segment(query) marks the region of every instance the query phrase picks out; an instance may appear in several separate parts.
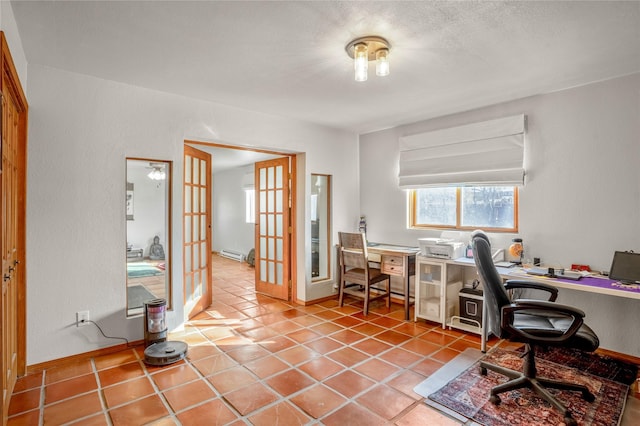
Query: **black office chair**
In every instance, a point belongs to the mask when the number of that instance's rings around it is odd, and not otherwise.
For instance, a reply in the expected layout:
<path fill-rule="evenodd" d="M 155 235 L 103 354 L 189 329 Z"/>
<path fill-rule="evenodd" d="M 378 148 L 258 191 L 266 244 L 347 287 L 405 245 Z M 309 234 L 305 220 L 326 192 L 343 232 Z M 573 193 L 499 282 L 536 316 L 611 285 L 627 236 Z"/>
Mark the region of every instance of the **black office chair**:
<path fill-rule="evenodd" d="M 526 387 L 531 389 L 562 413 L 567 425 L 577 425 L 569 410 L 545 388 L 579 391 L 587 402 L 593 402 L 595 398 L 586 386 L 536 377 L 535 353 L 534 347 L 564 346 L 592 352 L 599 346 L 599 339 L 592 330 L 583 323 L 584 312 L 569 306 L 554 303 L 557 293 L 557 288 L 542 283 L 520 280 L 510 280 L 504 284 L 492 260 L 489 238 L 482 231 L 475 231 L 472 237 L 474 259 L 479 273 L 482 279 L 484 291 L 484 301 L 487 305 L 489 331 L 500 338 L 525 344 L 523 372 L 516 371 L 482 361 L 480 362 L 481 374 L 486 375 L 488 369 L 508 377 L 510 380 L 491 389 L 490 401 L 497 406 L 500 402 L 500 393 Z M 545 301 L 528 299 L 510 300 L 507 290 L 523 288 L 547 291 L 550 295 L 549 300 Z"/>

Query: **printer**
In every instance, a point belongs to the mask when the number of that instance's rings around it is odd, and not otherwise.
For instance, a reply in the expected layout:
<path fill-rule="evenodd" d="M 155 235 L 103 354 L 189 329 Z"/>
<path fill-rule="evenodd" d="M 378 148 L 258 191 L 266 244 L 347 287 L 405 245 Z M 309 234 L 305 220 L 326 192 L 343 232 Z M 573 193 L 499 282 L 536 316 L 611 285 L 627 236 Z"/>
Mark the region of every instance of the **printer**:
<path fill-rule="evenodd" d="M 457 242 L 453 239 L 439 238 L 419 238 L 418 240 L 420 249 L 423 256 L 435 258 L 448 259 L 456 259 L 464 256 L 465 246 L 463 242 Z"/>

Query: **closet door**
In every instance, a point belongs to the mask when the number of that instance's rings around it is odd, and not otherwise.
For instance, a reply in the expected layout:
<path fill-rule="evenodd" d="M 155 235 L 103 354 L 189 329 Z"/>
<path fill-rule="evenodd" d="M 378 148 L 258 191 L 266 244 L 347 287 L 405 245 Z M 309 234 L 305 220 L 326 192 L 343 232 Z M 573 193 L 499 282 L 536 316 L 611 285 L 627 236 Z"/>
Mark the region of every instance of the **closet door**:
<path fill-rule="evenodd" d="M 17 377 L 25 373 L 25 344 L 26 338 L 25 319 L 25 248 L 26 138 L 26 127 L 27 105 L 10 56 L 3 33 L 1 39 L 1 65 L 2 70 L 1 91 L 1 126 L 0 205 L 2 216 L 0 228 L 0 246 L 2 257 L 2 288 L 0 310 L 0 331 L 2 380 L 2 424 L 6 423 L 9 402 Z"/>

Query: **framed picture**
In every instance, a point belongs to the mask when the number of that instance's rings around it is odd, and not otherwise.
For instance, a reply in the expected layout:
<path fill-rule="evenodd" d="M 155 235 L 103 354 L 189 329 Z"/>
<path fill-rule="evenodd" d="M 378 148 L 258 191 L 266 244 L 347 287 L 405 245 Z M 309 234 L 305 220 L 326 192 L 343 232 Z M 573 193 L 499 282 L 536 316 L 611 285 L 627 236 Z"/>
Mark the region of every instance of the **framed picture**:
<path fill-rule="evenodd" d="M 126 220 L 134 220 L 134 184 L 127 182 L 126 187 Z"/>

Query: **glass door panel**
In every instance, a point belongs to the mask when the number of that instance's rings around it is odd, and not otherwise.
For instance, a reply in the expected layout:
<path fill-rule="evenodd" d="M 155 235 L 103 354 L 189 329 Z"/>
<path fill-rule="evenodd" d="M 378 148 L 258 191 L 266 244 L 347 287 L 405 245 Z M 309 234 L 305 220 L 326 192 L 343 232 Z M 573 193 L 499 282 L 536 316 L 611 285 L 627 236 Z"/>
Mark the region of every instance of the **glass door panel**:
<path fill-rule="evenodd" d="M 209 287 L 211 280 L 210 255 L 211 251 L 210 246 L 211 218 L 208 203 L 211 186 L 210 154 L 198 150 L 189 146 L 185 146 L 184 165 L 185 174 L 184 179 L 184 249 L 184 297 L 185 309 L 190 319 L 211 304 L 211 291 Z"/>
<path fill-rule="evenodd" d="M 256 209 L 258 213 L 258 222 L 256 231 L 256 291 L 266 293 L 274 297 L 289 300 L 289 251 L 290 245 L 289 178 L 289 158 L 284 157 L 277 159 L 261 162 L 255 164 L 256 188 L 258 188 L 256 195 Z"/>

